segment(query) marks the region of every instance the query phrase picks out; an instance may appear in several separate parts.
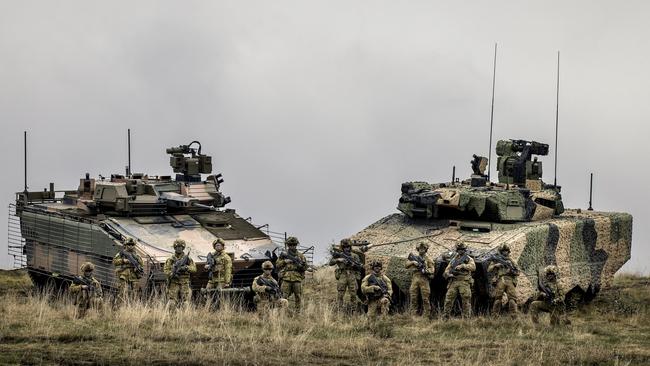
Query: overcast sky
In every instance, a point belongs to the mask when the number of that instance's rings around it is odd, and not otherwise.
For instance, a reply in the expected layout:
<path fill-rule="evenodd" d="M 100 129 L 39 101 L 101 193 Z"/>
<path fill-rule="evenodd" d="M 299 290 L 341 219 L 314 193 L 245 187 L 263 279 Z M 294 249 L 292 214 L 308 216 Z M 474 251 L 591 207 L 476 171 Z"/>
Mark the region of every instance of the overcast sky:
<path fill-rule="evenodd" d="M 554 143 L 556 52 L 561 50 L 561 72 L 558 180 L 567 208 L 587 208 L 589 173 L 594 172 L 594 206 L 596 210 L 629 212 L 634 215 L 633 257 L 624 270 L 649 273 L 650 203 L 649 183 L 650 51 L 650 4 L 646 1 L 419 1 L 327 1 L 103 2 L 73 1 L 41 2 L 0 0 L 0 112 L 3 178 L 0 182 L 3 223 L 7 220 L 6 208 L 23 185 L 22 131 L 29 131 L 28 176 L 30 189 L 41 190 L 54 181 L 56 189 L 75 189 L 84 173 L 97 174 L 123 173 L 127 158 L 126 129 L 132 128 L 132 170 L 152 174 L 170 174 L 165 148 L 198 139 L 213 158 L 214 170 L 224 174 L 223 192 L 232 197 L 230 207 L 259 224 L 270 223 L 272 230 L 294 233 L 305 244 L 317 245 L 321 258 L 328 243 L 354 233 L 387 214 L 395 212 L 401 183 L 408 180 L 447 181 L 455 164 L 458 177 L 469 176 L 472 153 L 487 155 L 494 41 L 499 43 L 493 139 L 516 138 Z M 553 146 L 549 157 L 543 158 L 546 182 L 553 182 Z M 5 243 L 0 249 L 0 267 L 10 266 Z M 6 238 L 6 224 L 1 224 L 0 237 Z"/>

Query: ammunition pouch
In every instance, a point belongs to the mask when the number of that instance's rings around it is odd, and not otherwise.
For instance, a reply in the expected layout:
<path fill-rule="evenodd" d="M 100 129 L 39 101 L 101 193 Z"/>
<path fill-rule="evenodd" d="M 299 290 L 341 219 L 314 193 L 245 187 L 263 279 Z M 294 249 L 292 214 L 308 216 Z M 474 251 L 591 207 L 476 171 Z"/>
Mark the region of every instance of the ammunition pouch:
<path fill-rule="evenodd" d="M 336 268 L 335 271 L 335 279 L 338 281 L 340 278 L 341 274 L 341 270 L 340 268 Z"/>

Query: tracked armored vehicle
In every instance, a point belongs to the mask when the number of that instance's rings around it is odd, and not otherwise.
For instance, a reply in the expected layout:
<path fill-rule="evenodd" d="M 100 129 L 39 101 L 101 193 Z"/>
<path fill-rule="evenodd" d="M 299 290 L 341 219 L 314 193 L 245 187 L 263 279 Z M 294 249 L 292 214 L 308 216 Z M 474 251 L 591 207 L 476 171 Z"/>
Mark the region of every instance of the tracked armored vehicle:
<path fill-rule="evenodd" d="M 532 299 L 537 290 L 539 270 L 547 265 L 553 264 L 559 267 L 561 281 L 571 302 L 591 300 L 601 288 L 610 284 L 616 271 L 630 258 L 632 233 L 632 216 L 626 213 L 585 211 L 578 209 L 564 210 L 559 186 L 546 184 L 542 180 L 542 164 L 535 155 L 548 155 L 548 145 L 524 140 L 502 140 L 497 143 L 497 157 L 498 183 L 491 182 L 485 174 L 488 159 L 475 155 L 472 163 L 473 175 L 468 179 L 461 181 L 457 179 L 447 183 L 403 182 L 397 213 L 386 216 L 353 236 L 359 243 L 369 242 L 366 260 L 378 259 L 384 262 L 387 275 L 392 278 L 398 299 L 404 302 L 410 283 L 410 272 L 405 269 L 408 254 L 415 251 L 416 244 L 421 241 L 429 243 L 429 255 L 436 260 L 436 273 L 431 283 L 434 302 L 440 303 L 446 288 L 446 280 L 441 276 L 458 242 L 466 242 L 477 265 L 474 275 L 473 304 L 476 311 L 484 311 L 491 300 L 491 280 L 487 272 L 487 266 L 501 244 L 508 244 L 513 258 L 521 269 L 517 288 L 520 305 L 524 305 Z"/>
<path fill-rule="evenodd" d="M 38 285 L 52 279 L 67 280 L 78 274 L 80 265 L 87 261 L 95 264 L 95 276 L 108 288 L 117 286 L 112 260 L 127 238 L 135 239 L 137 253 L 144 259 L 144 274 L 140 280 L 142 288 L 154 289 L 165 283 L 165 276 L 162 270 L 165 261 L 173 252 L 174 239 L 185 239 L 191 258 L 197 263 L 198 273 L 192 276 L 192 288 L 203 288 L 207 282 L 208 274 L 204 267 L 208 253 L 212 251 L 212 243 L 218 236 L 226 241 L 226 251 L 233 260 L 233 288 L 246 288 L 261 271 L 261 263 L 280 248 L 286 235 L 269 231 L 266 225 L 259 227 L 237 214 L 235 210 L 224 208 L 231 200 L 219 191 L 223 180 L 220 174 L 212 175 L 212 158 L 202 153 L 200 142 L 194 141 L 189 144 L 167 149 L 175 176 L 152 176 L 144 174 L 115 174 L 108 178 L 91 178 L 87 172 L 76 190 L 55 191 L 52 183 L 49 190 L 38 192 L 17 192 L 15 206 L 11 207 L 14 221 L 10 218 L 10 251 L 19 266 L 24 266 Z M 307 254 L 311 260 L 312 249 Z"/>

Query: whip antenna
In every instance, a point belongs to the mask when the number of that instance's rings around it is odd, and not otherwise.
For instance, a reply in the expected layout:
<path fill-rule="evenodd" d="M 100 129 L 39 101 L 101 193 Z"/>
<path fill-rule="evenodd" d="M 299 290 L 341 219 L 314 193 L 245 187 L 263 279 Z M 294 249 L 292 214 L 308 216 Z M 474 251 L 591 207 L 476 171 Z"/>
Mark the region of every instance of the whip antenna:
<path fill-rule="evenodd" d="M 491 106 L 490 123 L 489 147 L 488 155 L 487 181 L 490 182 L 491 158 L 491 153 L 493 126 L 494 105 L 495 89 L 496 63 L 497 59 L 497 43 L 495 43 L 494 48 L 494 58 L 493 69 L 492 92 Z"/>
<path fill-rule="evenodd" d="M 131 175 L 132 170 L 131 169 L 131 136 L 130 127 L 127 131 L 127 135 L 128 155 L 128 160 L 127 173 L 127 177 L 130 177 Z"/>
<path fill-rule="evenodd" d="M 27 192 L 28 188 L 27 181 L 27 131 L 24 131 L 24 192 Z"/>
<path fill-rule="evenodd" d="M 558 139 L 558 130 L 559 108 L 559 98 L 560 68 L 560 50 L 557 53 L 557 73 L 556 96 L 556 114 L 555 123 L 556 121 L 555 128 L 555 156 L 554 161 L 555 159 L 554 166 L 554 186 L 557 186 L 557 161 Z"/>

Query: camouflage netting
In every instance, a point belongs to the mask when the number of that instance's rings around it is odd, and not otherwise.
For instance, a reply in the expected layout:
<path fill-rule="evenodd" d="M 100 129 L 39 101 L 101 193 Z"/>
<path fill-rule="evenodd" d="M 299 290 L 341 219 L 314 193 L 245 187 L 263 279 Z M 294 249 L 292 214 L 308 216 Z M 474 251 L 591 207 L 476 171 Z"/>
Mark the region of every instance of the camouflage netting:
<path fill-rule="evenodd" d="M 496 250 L 499 245 L 506 243 L 511 247 L 511 256 L 516 260 L 522 271 L 518 281 L 519 302 L 524 304 L 537 292 L 538 269 L 553 263 L 559 267 L 561 282 L 567 291 L 576 288 L 592 294 L 610 284 L 616 271 L 630 258 L 632 231 L 632 216 L 625 213 L 615 213 L 569 210 L 556 218 L 527 223 L 505 224 L 493 224 L 491 232 L 477 232 L 461 230 L 453 226 L 445 226 L 443 221 L 413 221 L 400 214 L 393 214 L 381 219 L 355 235 L 353 239 L 368 241 L 372 244 L 395 243 L 372 248 L 367 255 L 367 264 L 371 258 L 384 262 L 386 273 L 403 292 L 410 286 L 410 272 L 405 269 L 406 259 L 409 253 L 415 252 L 416 243 L 423 241 L 430 244 L 429 255 L 435 260 L 452 251 L 458 241 L 464 241 L 476 255 Z"/>

